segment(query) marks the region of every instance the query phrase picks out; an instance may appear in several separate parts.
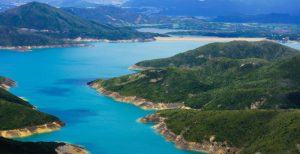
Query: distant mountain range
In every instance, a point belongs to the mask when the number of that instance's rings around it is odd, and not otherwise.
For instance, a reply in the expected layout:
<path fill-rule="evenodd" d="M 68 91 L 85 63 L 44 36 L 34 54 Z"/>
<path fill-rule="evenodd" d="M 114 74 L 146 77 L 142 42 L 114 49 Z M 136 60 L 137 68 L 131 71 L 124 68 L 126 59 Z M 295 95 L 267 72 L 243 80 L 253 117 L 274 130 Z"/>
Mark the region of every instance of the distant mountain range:
<path fill-rule="evenodd" d="M 124 40 L 133 39 L 144 39 L 151 38 L 152 34 L 138 32 L 130 28 L 118 28 L 108 25 L 101 24 L 84 19 L 57 8 L 51 6 L 46 4 L 36 2 L 32 2 L 18 7 L 13 9 L 8 10 L 0 14 L 0 31 L 2 38 L 0 41 L 0 46 L 12 46 L 35 45 L 47 45 L 60 44 L 68 39 L 82 38 L 93 39 Z"/>
<path fill-rule="evenodd" d="M 300 7 L 300 1 L 296 0 L 131 0 L 122 5 L 129 7 L 140 8 L 149 8 L 160 14 L 171 15 L 181 15 L 204 16 L 214 16 L 226 15 L 249 14 L 260 14 L 277 13 L 300 14 L 299 5 Z"/>
<path fill-rule="evenodd" d="M 141 13 L 135 12 L 131 10 L 125 8 L 114 6 L 100 5 L 94 8 L 79 8 L 73 7 L 61 8 L 77 16 L 79 16 L 85 19 L 91 20 L 101 24 L 108 24 L 116 26 L 135 26 L 143 24 L 180 24 L 184 23 L 188 24 L 193 23 L 198 24 L 203 23 L 203 20 L 193 17 L 174 17 L 159 15 L 149 15 Z"/>
<path fill-rule="evenodd" d="M 212 21 L 219 22 L 226 22 L 245 23 L 283 23 L 296 24 L 300 24 L 300 15 L 281 14 L 277 14 L 273 13 L 272 14 L 268 14 L 252 15 L 242 15 L 224 16 L 219 16 Z"/>
<path fill-rule="evenodd" d="M 140 11 L 150 13 L 156 13 L 166 15 L 177 15 L 200 16 L 204 16 L 237 15 L 244 14 L 248 15 L 261 14 L 280 13 L 284 13 L 294 15 L 300 15 L 300 11 L 298 6 L 300 6 L 300 0 L 36 0 L 36 1 L 53 5 L 59 7 L 78 7 L 80 8 L 95 7 L 100 4 L 111 5 L 118 5 L 123 7 L 127 7 L 131 8 L 136 11 Z M 0 0 L 0 6 L 14 5 L 16 6 L 30 2 L 34 0 Z"/>

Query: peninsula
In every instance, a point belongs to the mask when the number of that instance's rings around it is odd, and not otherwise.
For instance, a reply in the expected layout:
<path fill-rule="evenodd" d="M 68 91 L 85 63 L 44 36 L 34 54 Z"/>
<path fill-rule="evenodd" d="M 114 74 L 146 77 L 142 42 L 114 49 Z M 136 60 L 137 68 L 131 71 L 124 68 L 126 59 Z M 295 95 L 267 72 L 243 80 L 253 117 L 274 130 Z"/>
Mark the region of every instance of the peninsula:
<path fill-rule="evenodd" d="M 105 80 L 101 79 L 93 81 L 89 84 L 101 93 L 120 101 L 134 104 L 145 109 L 145 104 L 156 104 L 156 106 L 168 105 L 172 107 L 148 107 L 147 109 L 163 110 L 140 119 L 141 122 L 157 124 L 153 127 L 168 140 L 175 143 L 177 147 L 194 151 L 203 152 L 214 154 L 255 153 L 259 154 L 270 153 L 300 153 L 300 147 L 300 120 L 299 105 L 300 95 L 300 55 L 299 51 L 280 44 L 269 41 L 248 42 L 244 41 L 233 41 L 226 43 L 212 43 L 199 48 L 178 54 L 173 57 L 140 62 L 129 68 L 140 72 L 132 74 Z"/>

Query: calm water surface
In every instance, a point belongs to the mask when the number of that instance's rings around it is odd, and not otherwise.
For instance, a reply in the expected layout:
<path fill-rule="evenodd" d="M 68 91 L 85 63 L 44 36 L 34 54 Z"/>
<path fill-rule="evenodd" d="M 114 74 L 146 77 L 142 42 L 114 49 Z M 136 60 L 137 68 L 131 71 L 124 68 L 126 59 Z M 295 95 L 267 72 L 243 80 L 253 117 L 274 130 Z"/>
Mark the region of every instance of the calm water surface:
<path fill-rule="evenodd" d="M 63 141 L 84 146 L 93 154 L 191 154 L 192 152 L 176 149 L 173 143 L 168 142 L 151 128 L 151 125 L 137 123 L 137 119 L 153 112 L 142 110 L 135 106 L 117 102 L 109 98 L 103 96 L 86 86 L 86 83 L 97 78 L 109 78 L 132 73 L 127 67 L 141 60 L 165 57 L 203 45 L 209 42 L 198 42 L 178 41 L 174 42 L 162 41 L 157 42 L 139 43 L 96 43 L 95 47 L 81 48 L 70 48 L 38 49 L 31 52 L 24 53 L 8 51 L 0 51 L 0 74 L 12 78 L 18 82 L 18 87 L 10 90 L 15 94 L 26 98 L 40 110 L 51 114 L 57 116 L 67 124 L 67 126 L 56 132 L 19 139 L 25 141 Z M 291 46 L 300 48 L 300 44 L 290 44 Z"/>

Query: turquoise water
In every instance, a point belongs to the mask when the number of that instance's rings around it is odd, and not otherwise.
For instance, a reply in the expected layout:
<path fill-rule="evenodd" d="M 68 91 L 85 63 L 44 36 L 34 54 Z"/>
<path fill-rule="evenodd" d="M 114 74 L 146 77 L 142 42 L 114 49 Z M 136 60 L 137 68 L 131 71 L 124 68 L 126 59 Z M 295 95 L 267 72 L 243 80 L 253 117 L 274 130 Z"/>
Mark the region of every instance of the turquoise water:
<path fill-rule="evenodd" d="M 86 83 L 97 78 L 109 78 L 131 73 L 127 67 L 141 60 L 157 58 L 170 56 L 183 51 L 195 48 L 208 42 L 201 42 L 177 41 L 175 42 L 162 41 L 158 42 L 138 43 L 96 43 L 95 47 L 79 48 L 39 49 L 24 53 L 8 51 L 0 51 L 0 74 L 12 78 L 18 82 L 18 86 L 10 90 L 15 94 L 26 98 L 40 110 L 57 116 L 66 123 L 67 126 L 56 132 L 34 136 L 27 138 L 19 139 L 25 141 L 63 141 L 84 146 L 93 154 L 191 154 L 192 152 L 176 149 L 173 143 L 168 142 L 151 128 L 152 125 L 138 123 L 137 119 L 153 112 L 142 110 L 132 105 L 116 102 L 109 98 L 103 96 L 86 86 Z M 297 43 L 295 46 L 300 47 Z"/>

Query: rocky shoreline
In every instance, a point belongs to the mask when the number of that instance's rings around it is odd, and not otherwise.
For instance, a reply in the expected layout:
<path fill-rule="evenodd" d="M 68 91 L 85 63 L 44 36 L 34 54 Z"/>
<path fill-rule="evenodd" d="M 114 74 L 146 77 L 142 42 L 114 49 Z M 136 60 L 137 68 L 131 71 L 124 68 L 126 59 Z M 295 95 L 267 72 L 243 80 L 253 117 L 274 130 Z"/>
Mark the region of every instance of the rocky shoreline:
<path fill-rule="evenodd" d="M 58 154 L 89 154 L 89 152 L 83 148 L 75 145 L 70 144 L 67 144 L 60 146 L 55 149 L 55 152 Z"/>
<path fill-rule="evenodd" d="M 12 87 L 15 87 L 16 86 L 16 82 L 8 78 L 4 78 L 4 80 L 1 84 L 0 82 L 0 87 L 1 87 L 7 90 L 8 89 Z"/>
<path fill-rule="evenodd" d="M 100 93 L 104 95 L 112 98 L 117 101 L 135 105 L 145 110 L 156 110 L 175 109 L 189 109 L 191 108 L 187 107 L 182 103 L 156 103 L 148 101 L 144 99 L 133 96 L 123 96 L 117 92 L 112 92 L 107 90 L 99 84 L 95 82 L 91 82 L 90 84 L 89 82 L 89 86 L 95 89 Z"/>
<path fill-rule="evenodd" d="M 161 117 L 159 114 L 154 114 L 141 118 L 139 121 L 143 123 L 155 123 L 156 125 L 152 127 L 160 134 L 164 136 L 168 141 L 173 142 L 176 146 L 177 148 L 189 150 L 197 152 L 202 152 L 210 154 L 236 154 L 240 152 L 240 149 L 233 147 L 228 146 L 224 141 L 224 143 L 220 143 L 215 141 L 215 136 L 211 136 L 209 141 L 203 141 L 203 143 L 190 142 L 185 140 L 182 135 L 177 135 L 167 128 L 167 124 L 165 122 L 166 118 Z"/>
<path fill-rule="evenodd" d="M 53 132 L 58 130 L 65 125 L 63 122 L 59 121 L 55 121 L 55 122 L 45 124 L 36 126 L 28 127 L 19 129 L 9 130 L 0 131 L 0 137 L 9 138 L 15 138 L 26 137 L 37 134 Z"/>

